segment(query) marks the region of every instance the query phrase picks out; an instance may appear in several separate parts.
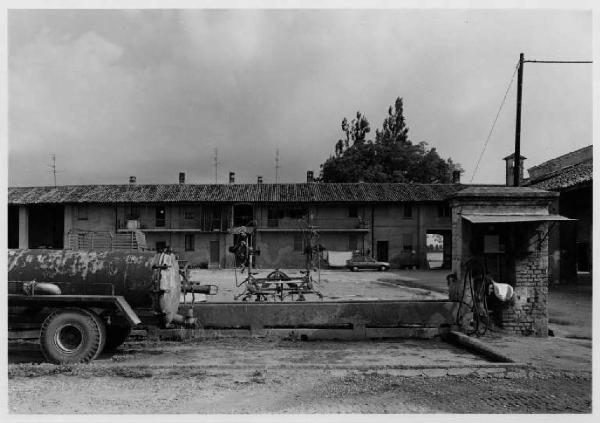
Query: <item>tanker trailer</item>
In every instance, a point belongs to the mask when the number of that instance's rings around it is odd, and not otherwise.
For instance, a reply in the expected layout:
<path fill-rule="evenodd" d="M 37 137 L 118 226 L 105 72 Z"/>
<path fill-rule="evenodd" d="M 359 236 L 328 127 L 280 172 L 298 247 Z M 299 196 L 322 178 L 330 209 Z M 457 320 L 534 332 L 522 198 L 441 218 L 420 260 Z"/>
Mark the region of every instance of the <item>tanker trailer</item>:
<path fill-rule="evenodd" d="M 38 334 L 42 352 L 47 360 L 54 363 L 66 363 L 87 362 L 94 359 L 104 350 L 113 349 L 124 342 L 133 327 L 141 323 L 166 328 L 178 324 L 195 324 L 193 316 L 184 317 L 178 314 L 182 284 L 187 283 L 180 272 L 175 255 L 171 253 L 104 251 L 40 250 L 9 250 L 8 256 L 9 308 L 9 335 L 15 339 L 26 333 Z M 205 286 L 195 287 L 196 292 L 209 293 Z"/>

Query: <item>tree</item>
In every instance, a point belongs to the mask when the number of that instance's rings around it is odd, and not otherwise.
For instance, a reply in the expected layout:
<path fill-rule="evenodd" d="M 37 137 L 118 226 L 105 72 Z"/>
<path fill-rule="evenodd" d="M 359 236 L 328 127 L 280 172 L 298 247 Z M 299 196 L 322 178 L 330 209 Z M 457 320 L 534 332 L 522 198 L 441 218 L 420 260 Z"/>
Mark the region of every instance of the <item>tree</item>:
<path fill-rule="evenodd" d="M 451 181 L 453 171 L 457 170 L 462 171 L 461 167 L 450 159 L 442 159 L 434 148 L 430 148 L 425 141 L 413 145 L 408 136 L 408 130 L 403 113 L 403 99 L 397 98 L 393 106 L 389 107 L 381 129 L 376 129 L 374 142 L 365 138 L 370 131 L 370 125 L 366 117 L 359 111 L 351 122 L 344 118 L 341 125 L 344 137 L 335 144 L 335 155 L 328 158 L 321 166 L 320 180 L 324 182 L 405 182 L 428 183 L 447 183 Z"/>

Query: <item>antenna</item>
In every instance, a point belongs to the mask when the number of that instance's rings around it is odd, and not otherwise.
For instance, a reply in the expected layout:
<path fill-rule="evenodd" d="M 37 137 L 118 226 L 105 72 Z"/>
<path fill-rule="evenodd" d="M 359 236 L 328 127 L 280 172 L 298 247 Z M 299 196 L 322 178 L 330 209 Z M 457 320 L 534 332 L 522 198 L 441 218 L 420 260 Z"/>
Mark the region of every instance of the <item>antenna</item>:
<path fill-rule="evenodd" d="M 275 166 L 275 183 L 278 183 L 278 171 L 281 166 L 279 164 L 279 149 L 276 149 Z"/>
<path fill-rule="evenodd" d="M 53 175 L 54 186 L 56 189 L 57 185 L 57 173 L 61 173 L 61 171 L 58 171 L 56 168 L 56 156 L 53 152 L 50 156 L 52 162 L 49 166 L 51 170 L 50 171 Z"/>
<path fill-rule="evenodd" d="M 218 182 L 218 165 L 220 164 L 218 160 L 218 148 L 215 148 L 214 151 L 214 160 L 213 165 L 215 169 L 215 184 L 219 183 Z"/>

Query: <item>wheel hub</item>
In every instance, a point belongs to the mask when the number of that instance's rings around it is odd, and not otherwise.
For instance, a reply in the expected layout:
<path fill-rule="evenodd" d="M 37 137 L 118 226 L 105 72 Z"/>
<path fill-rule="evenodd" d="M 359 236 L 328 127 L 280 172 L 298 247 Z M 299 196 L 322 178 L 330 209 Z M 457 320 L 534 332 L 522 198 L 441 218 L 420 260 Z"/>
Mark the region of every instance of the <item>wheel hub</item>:
<path fill-rule="evenodd" d="M 56 346 L 61 349 L 64 353 L 71 354 L 77 351 L 82 344 L 83 344 L 84 336 L 81 330 L 77 327 L 73 325 L 64 325 L 57 330 L 54 337 L 54 341 Z"/>

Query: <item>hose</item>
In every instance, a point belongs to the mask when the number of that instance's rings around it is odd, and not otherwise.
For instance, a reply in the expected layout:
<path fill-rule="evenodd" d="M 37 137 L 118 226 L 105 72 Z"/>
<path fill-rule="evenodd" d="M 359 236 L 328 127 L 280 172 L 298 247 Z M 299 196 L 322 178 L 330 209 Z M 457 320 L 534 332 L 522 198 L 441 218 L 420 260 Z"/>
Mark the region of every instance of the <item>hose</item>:
<path fill-rule="evenodd" d="M 489 312 L 487 304 L 487 278 L 484 263 L 483 267 L 480 262 L 473 258 L 465 263 L 466 268 L 463 280 L 463 288 L 461 300 L 460 300 L 456 318 L 457 324 L 460 324 L 461 312 L 462 305 L 470 306 L 473 317 L 473 330 L 466 333 L 469 335 L 483 336 L 487 332 L 489 323 Z M 465 293 L 467 289 L 467 284 L 471 295 L 471 304 L 465 302 Z M 474 284 L 477 275 L 474 271 L 478 268 L 481 269 L 480 276 L 480 282 Z"/>

